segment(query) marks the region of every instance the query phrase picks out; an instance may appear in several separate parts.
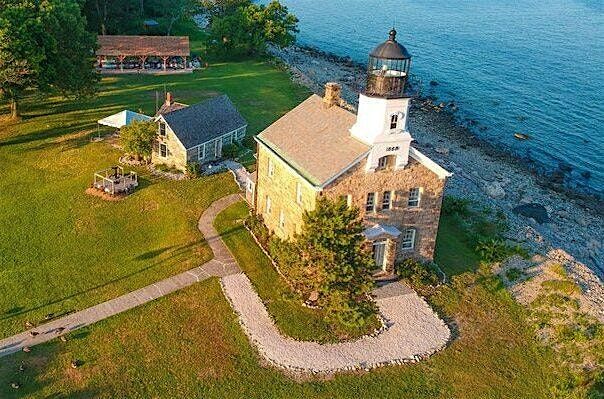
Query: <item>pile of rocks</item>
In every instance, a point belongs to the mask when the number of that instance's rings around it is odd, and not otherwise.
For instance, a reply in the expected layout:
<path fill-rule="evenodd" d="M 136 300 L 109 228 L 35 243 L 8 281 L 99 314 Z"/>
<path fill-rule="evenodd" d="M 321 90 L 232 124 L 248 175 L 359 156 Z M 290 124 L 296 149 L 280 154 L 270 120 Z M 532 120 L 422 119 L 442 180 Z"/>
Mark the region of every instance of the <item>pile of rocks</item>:
<path fill-rule="evenodd" d="M 597 280 L 604 275 L 604 256 L 603 252 L 604 232 L 604 205 L 597 199 L 575 195 L 567 190 L 561 190 L 559 185 L 552 185 L 550 179 L 532 172 L 526 163 L 476 138 L 468 128 L 458 121 L 454 114 L 455 103 L 436 103 L 432 98 L 417 98 L 410 112 L 410 129 L 415 141 L 412 145 L 455 174 L 447 184 L 446 194 L 470 199 L 480 206 L 488 206 L 504 213 L 510 226 L 507 239 L 521 243 L 530 249 L 545 254 L 553 250 L 560 249 L 571 254 L 582 274 L 586 268 L 579 266 L 583 264 L 596 273 L 589 278 Z M 317 93 L 322 93 L 324 82 L 335 81 L 341 84 L 343 98 L 354 107 L 364 71 L 361 66 L 324 53 L 294 46 L 283 50 L 273 50 L 273 54 L 291 66 L 295 80 Z M 517 208 L 525 204 L 544 209 L 542 223 Z"/>

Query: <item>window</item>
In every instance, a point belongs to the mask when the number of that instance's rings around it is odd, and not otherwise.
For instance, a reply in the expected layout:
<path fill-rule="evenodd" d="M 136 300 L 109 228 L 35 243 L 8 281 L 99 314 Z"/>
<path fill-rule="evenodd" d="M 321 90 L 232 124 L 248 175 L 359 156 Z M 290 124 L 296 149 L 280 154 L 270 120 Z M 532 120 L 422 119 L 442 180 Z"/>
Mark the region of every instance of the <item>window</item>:
<path fill-rule="evenodd" d="M 398 125 L 398 121 L 399 115 L 397 114 L 393 114 L 392 116 L 391 114 L 390 125 L 390 129 L 392 130 L 397 129 Z"/>
<path fill-rule="evenodd" d="M 198 147 L 198 158 L 200 161 L 204 159 L 205 157 L 205 144 L 203 144 Z"/>
<path fill-rule="evenodd" d="M 339 197 L 340 201 L 344 202 L 348 208 L 350 208 L 352 204 L 352 196 L 349 194 L 345 195 L 343 195 Z"/>
<path fill-rule="evenodd" d="M 163 143 L 160 143 L 159 146 L 159 153 L 160 157 L 166 158 L 168 156 L 168 152 L 167 145 Z"/>
<path fill-rule="evenodd" d="M 411 188 L 409 192 L 408 203 L 408 207 L 419 207 L 421 194 L 421 188 L 417 187 L 413 188 Z"/>
<path fill-rule="evenodd" d="M 266 196 L 266 214 L 271 214 L 271 200 L 269 196 Z"/>
<path fill-rule="evenodd" d="M 302 183 L 298 182 L 296 184 L 296 202 L 299 204 L 303 203 L 302 202 L 302 189 L 301 184 Z"/>
<path fill-rule="evenodd" d="M 383 193 L 382 202 L 382 209 L 391 209 L 392 205 L 392 192 L 390 191 L 386 191 Z"/>
<path fill-rule="evenodd" d="M 375 193 L 372 192 L 367 194 L 366 209 L 366 211 L 375 211 Z"/>
<path fill-rule="evenodd" d="M 410 228 L 405 230 L 402 238 L 401 245 L 402 249 L 410 250 L 414 248 L 415 244 L 415 240 L 416 230 L 415 228 Z"/>
<path fill-rule="evenodd" d="M 279 225 L 282 230 L 285 226 L 285 216 L 283 210 L 280 211 L 279 220 Z"/>
<path fill-rule="evenodd" d="M 268 166 L 268 175 L 269 177 L 273 177 L 274 173 L 274 165 L 271 159 L 269 159 Z"/>
<path fill-rule="evenodd" d="M 166 126 L 165 122 L 161 122 L 160 120 L 159 125 L 159 135 L 163 137 L 167 136 L 166 135 Z"/>
<path fill-rule="evenodd" d="M 378 159 L 378 165 L 377 170 L 384 169 L 391 167 L 394 163 L 394 160 L 395 156 L 393 155 L 387 155 Z"/>

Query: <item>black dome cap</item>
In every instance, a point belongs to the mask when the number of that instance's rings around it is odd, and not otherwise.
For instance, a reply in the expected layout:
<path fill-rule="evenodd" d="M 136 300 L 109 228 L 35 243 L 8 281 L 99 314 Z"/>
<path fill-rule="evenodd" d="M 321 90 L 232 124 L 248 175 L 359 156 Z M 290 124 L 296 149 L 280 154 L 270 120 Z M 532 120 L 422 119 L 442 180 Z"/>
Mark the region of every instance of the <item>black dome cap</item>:
<path fill-rule="evenodd" d="M 396 30 L 393 28 L 389 33 L 389 39 L 372 50 L 370 56 L 377 58 L 399 60 L 412 58 L 410 54 L 405 47 L 396 41 Z"/>

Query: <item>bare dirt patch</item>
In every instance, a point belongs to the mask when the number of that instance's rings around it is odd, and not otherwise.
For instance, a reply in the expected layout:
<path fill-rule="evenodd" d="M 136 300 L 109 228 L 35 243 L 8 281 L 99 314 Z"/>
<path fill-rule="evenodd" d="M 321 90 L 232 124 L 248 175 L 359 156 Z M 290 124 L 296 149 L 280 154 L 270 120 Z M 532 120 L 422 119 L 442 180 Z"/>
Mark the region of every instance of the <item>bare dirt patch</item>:
<path fill-rule="evenodd" d="M 125 196 L 127 195 L 111 195 L 100 190 L 96 189 L 92 187 L 90 187 L 86 189 L 85 193 L 88 195 L 100 198 L 106 201 L 113 201 L 111 202 L 120 201 L 127 197 Z"/>

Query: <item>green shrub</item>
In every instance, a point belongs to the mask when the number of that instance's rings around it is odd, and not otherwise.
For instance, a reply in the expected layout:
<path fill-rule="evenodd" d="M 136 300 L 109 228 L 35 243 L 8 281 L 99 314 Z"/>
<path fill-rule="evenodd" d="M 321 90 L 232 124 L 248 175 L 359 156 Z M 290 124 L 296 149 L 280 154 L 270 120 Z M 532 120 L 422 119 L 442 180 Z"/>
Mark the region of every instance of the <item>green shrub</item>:
<path fill-rule="evenodd" d="M 448 215 L 453 215 L 468 216 L 470 213 L 470 207 L 471 201 L 467 199 L 463 198 L 456 197 L 450 196 L 445 196 L 443 201 L 442 210 L 443 214 Z"/>
<path fill-rule="evenodd" d="M 201 171 L 200 164 L 197 162 L 188 162 L 186 166 L 186 175 L 190 178 L 196 178 L 201 176 Z"/>
<path fill-rule="evenodd" d="M 503 240 L 497 239 L 490 239 L 486 240 L 484 239 L 479 241 L 476 247 L 476 250 L 484 261 L 489 262 L 499 262 L 503 260 L 507 257 L 509 252 L 507 247 Z"/>
<path fill-rule="evenodd" d="M 408 258 L 396 264 L 395 266 L 397 274 L 415 288 L 419 290 L 430 287 L 437 286 L 441 281 L 437 267 L 431 263 L 423 263 L 417 260 L 410 258 Z"/>
<path fill-rule="evenodd" d="M 225 158 L 232 159 L 236 158 L 239 152 L 239 147 L 235 144 L 229 144 L 222 147 L 222 156 Z"/>
<path fill-rule="evenodd" d="M 509 281 L 514 282 L 522 278 L 526 275 L 523 271 L 517 268 L 514 267 L 509 269 L 506 272 L 506 277 Z"/>
<path fill-rule="evenodd" d="M 268 229 L 265 225 L 261 216 L 258 215 L 253 212 L 252 211 L 246 220 L 246 225 L 252 232 L 263 248 L 268 249 L 268 246 L 271 235 Z"/>

